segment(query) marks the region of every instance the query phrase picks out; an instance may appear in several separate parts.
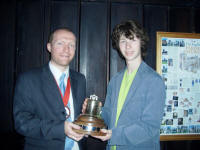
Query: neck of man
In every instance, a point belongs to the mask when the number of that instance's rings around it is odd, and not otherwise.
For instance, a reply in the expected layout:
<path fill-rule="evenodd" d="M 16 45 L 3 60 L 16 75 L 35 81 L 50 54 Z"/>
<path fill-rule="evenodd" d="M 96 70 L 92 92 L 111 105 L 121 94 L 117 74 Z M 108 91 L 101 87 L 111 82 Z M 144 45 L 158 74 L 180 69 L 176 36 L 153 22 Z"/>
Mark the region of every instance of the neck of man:
<path fill-rule="evenodd" d="M 67 68 L 69 66 L 59 65 L 55 63 L 55 62 L 51 60 L 52 65 L 53 65 L 62 72 L 64 72 Z"/>
<path fill-rule="evenodd" d="M 138 58 L 132 61 L 126 61 L 127 67 L 127 73 L 130 74 L 135 70 L 137 70 L 139 67 L 142 61 L 142 59 L 143 58 L 139 57 Z"/>

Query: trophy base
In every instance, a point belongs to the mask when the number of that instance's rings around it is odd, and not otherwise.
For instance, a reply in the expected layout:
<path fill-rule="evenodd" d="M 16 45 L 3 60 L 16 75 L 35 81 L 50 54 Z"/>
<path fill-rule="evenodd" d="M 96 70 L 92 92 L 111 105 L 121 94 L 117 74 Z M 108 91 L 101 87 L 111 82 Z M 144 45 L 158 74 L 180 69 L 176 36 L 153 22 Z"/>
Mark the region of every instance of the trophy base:
<path fill-rule="evenodd" d="M 85 134 L 93 136 L 105 136 L 106 134 L 107 133 L 99 132 L 101 131 L 97 132 L 91 131 L 81 130 L 73 129 L 76 133 L 83 134 Z"/>
<path fill-rule="evenodd" d="M 78 133 L 82 134 L 86 134 L 94 136 L 104 136 L 107 134 L 100 131 L 102 129 L 106 129 L 106 125 L 105 125 L 103 120 L 99 118 L 93 116 L 87 115 L 80 115 L 77 120 L 76 120 L 73 122 L 81 127 L 81 129 L 80 130 L 74 129 L 73 130 Z"/>

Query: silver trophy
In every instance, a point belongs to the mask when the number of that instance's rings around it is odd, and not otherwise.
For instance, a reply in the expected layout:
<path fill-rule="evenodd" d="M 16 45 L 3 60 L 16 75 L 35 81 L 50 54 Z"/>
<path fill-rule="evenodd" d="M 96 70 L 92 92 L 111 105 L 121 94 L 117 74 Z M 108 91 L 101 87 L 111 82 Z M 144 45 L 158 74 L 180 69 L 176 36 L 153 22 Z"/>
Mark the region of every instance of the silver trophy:
<path fill-rule="evenodd" d="M 81 133 L 91 135 L 96 135 L 101 136 L 105 135 L 104 133 L 100 132 L 100 129 L 105 129 L 106 127 L 106 126 L 103 120 L 100 115 L 101 111 L 101 103 L 96 95 L 91 95 L 87 102 L 87 104 L 85 114 L 81 114 L 74 122 L 76 124 L 80 126 L 81 128 L 80 130 L 74 129 L 77 133 Z"/>

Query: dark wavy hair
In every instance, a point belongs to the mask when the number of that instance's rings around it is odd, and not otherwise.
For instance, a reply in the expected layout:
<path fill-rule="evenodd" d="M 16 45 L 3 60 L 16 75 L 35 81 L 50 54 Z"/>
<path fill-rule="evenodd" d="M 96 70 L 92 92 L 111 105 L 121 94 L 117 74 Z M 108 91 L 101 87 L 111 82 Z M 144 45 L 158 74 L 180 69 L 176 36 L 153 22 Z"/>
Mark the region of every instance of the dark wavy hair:
<path fill-rule="evenodd" d="M 143 59 L 146 55 L 146 52 L 147 44 L 149 40 L 149 38 L 147 34 L 140 24 L 133 20 L 129 20 L 124 22 L 123 22 L 115 26 L 112 33 L 112 45 L 114 49 L 118 50 L 120 54 L 119 42 L 120 38 L 122 35 L 131 40 L 133 40 L 135 36 L 140 39 L 141 43 L 141 54 Z"/>

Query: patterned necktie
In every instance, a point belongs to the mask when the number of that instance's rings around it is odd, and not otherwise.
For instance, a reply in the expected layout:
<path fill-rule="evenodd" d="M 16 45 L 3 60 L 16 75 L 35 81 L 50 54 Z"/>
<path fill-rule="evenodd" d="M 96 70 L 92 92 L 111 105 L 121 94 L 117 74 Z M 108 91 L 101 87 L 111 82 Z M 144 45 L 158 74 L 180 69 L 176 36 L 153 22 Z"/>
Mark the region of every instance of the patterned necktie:
<path fill-rule="evenodd" d="M 60 78 L 60 82 L 59 86 L 62 94 L 63 96 L 64 99 L 65 90 L 66 86 L 65 87 L 64 80 L 66 75 L 67 74 L 63 73 Z M 65 146 L 64 150 L 72 150 L 74 143 L 75 142 L 71 139 L 67 137 L 66 136 L 65 142 Z M 72 122 L 71 115 L 67 120 L 67 121 Z M 69 100 L 67 105 L 70 110 L 70 105 Z"/>

